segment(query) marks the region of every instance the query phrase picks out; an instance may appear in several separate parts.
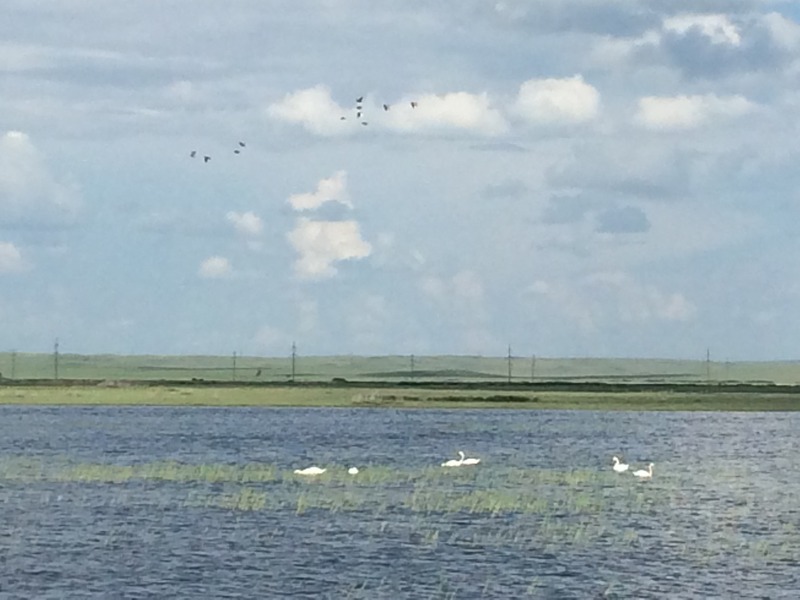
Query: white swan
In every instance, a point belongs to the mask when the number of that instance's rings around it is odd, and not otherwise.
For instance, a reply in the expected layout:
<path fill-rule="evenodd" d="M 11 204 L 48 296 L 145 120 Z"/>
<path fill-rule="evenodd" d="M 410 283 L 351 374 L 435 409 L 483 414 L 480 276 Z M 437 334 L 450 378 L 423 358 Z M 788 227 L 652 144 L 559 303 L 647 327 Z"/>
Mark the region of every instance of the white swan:
<path fill-rule="evenodd" d="M 452 459 L 445 462 L 440 466 L 447 467 L 456 467 L 463 466 L 476 465 L 481 462 L 481 458 L 466 458 L 464 451 L 458 451 L 460 458 L 460 460 Z"/>
<path fill-rule="evenodd" d="M 303 469 L 295 469 L 294 472 L 295 474 L 302 475 L 314 476 L 322 474 L 326 472 L 326 469 L 315 466 L 311 466 Z"/>
<path fill-rule="evenodd" d="M 613 470 L 619 473 L 626 472 L 629 468 L 629 464 L 621 463 L 617 456 L 613 456 Z"/>
<path fill-rule="evenodd" d="M 653 470 L 654 464 L 650 463 L 647 470 L 642 470 L 644 469 L 638 470 L 633 472 L 633 475 L 641 479 L 648 479 L 652 478 L 653 474 Z"/>
<path fill-rule="evenodd" d="M 440 465 L 443 467 L 458 467 L 462 465 L 465 459 L 465 455 L 463 451 L 457 451 L 460 456 L 460 460 L 452 459 L 445 462 Z"/>
<path fill-rule="evenodd" d="M 359 473 L 359 469 L 357 467 L 353 466 L 348 469 L 348 473 L 351 475 L 355 475 Z"/>
<path fill-rule="evenodd" d="M 462 461 L 462 465 L 476 465 L 480 463 L 482 459 L 478 458 L 463 458 Z"/>

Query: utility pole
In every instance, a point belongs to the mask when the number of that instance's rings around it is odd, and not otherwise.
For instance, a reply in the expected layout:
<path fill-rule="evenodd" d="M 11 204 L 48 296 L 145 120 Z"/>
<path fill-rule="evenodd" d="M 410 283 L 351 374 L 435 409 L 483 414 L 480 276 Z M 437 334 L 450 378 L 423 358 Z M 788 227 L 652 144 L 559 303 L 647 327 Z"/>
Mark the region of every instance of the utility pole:
<path fill-rule="evenodd" d="M 410 374 L 411 378 L 415 378 L 415 358 L 413 354 L 411 354 L 410 357 Z"/>
<path fill-rule="evenodd" d="M 11 379 L 15 379 L 16 365 L 16 351 L 12 351 L 11 356 Z"/>
<path fill-rule="evenodd" d="M 536 357 L 534 353 L 531 358 L 531 383 L 533 383 L 535 378 L 535 373 Z"/>
<path fill-rule="evenodd" d="M 512 360 L 511 347 L 509 343 L 508 347 L 507 360 L 507 370 L 508 372 L 507 376 L 507 380 L 510 385 L 512 377 Z"/>
<path fill-rule="evenodd" d="M 710 372 L 710 350 L 711 349 L 707 348 L 706 359 L 706 377 L 707 383 L 709 386 L 711 381 Z"/>
<path fill-rule="evenodd" d="M 294 340 L 292 344 L 291 367 L 291 377 L 290 381 L 293 383 L 295 382 L 296 366 L 296 345 Z"/>
<path fill-rule="evenodd" d="M 59 379 L 59 341 L 57 337 L 54 344 L 54 379 L 57 380 Z"/>
<path fill-rule="evenodd" d="M 237 358 L 237 352 L 235 351 L 233 352 L 232 361 L 232 381 L 236 381 Z"/>

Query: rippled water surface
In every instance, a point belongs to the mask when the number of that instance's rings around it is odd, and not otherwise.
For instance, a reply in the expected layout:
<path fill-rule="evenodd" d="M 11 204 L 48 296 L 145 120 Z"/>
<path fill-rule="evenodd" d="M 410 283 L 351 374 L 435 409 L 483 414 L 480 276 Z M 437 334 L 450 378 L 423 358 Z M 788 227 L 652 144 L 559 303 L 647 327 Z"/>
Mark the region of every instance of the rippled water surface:
<path fill-rule="evenodd" d="M 667 413 L 471 410 L 21 407 L 0 406 L 0 598 L 387 598 L 796 598 L 800 585 L 800 476 L 796 462 L 800 421 L 796 413 Z M 610 470 L 614 453 L 639 468 L 655 462 L 654 478 L 647 482 Z M 444 469 L 438 465 L 461 449 L 483 460 L 478 466 Z M 320 478 L 301 478 L 292 470 L 314 464 L 328 469 Z M 361 469 L 355 477 L 346 473 L 351 465 Z"/>

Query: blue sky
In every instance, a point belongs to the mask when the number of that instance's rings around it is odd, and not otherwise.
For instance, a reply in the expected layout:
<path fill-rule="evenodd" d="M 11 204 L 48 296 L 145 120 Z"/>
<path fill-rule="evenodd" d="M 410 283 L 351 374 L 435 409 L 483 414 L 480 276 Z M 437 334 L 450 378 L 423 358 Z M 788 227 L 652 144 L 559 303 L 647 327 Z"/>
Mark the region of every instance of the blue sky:
<path fill-rule="evenodd" d="M 718 360 L 797 359 L 800 251 L 797 232 L 800 173 L 800 13 L 795 2 L 759 0 L 460 0 L 384 2 L 361 0 L 232 1 L 145 0 L 130 2 L 6 0 L 0 25 L 0 350 L 49 351 L 57 337 L 64 352 L 287 355 L 294 340 L 304 354 L 505 354 L 508 343 L 516 355 L 704 358 L 707 347 Z"/>

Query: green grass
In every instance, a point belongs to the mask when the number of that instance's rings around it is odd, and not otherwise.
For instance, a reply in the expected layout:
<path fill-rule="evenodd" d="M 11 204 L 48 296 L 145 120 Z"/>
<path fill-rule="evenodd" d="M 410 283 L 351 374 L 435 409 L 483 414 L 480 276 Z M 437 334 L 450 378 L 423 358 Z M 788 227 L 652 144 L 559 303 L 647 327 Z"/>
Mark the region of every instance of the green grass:
<path fill-rule="evenodd" d="M 536 380 L 552 380 L 686 383 L 691 382 L 772 382 L 782 384 L 800 384 L 800 362 L 706 362 L 701 360 L 556 358 L 536 357 L 534 375 Z M 84 355 L 65 353 L 58 356 L 58 376 L 65 379 L 180 380 L 200 379 L 217 381 L 272 382 L 286 381 L 292 373 L 292 363 L 287 349 L 287 357 L 236 356 L 236 370 L 232 356 Z M 368 381 L 381 380 L 406 381 L 505 381 L 508 377 L 508 361 L 506 357 L 455 356 L 414 356 L 413 365 L 410 356 L 298 356 L 295 362 L 295 376 L 298 381 L 329 381 L 335 377 Z M 0 352 L 0 371 L 6 379 L 52 379 L 55 375 L 55 357 L 51 354 Z M 531 357 L 518 357 L 511 360 L 512 381 L 530 381 L 533 363 Z"/>
<path fill-rule="evenodd" d="M 722 392 L 697 390 L 661 392 L 653 391 L 637 392 L 525 391 L 498 392 L 472 388 L 458 389 L 406 389 L 350 387 L 341 385 L 323 386 L 271 386 L 265 387 L 243 386 L 139 386 L 109 387 L 94 385 L 47 386 L 0 386 L 0 404 L 49 405 L 174 406 L 321 407 L 453 408 L 581 409 L 592 410 L 737 411 L 800 411 L 800 394 L 756 392 Z"/>

